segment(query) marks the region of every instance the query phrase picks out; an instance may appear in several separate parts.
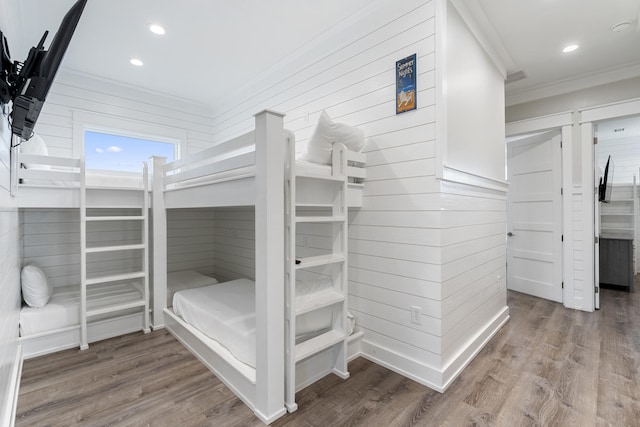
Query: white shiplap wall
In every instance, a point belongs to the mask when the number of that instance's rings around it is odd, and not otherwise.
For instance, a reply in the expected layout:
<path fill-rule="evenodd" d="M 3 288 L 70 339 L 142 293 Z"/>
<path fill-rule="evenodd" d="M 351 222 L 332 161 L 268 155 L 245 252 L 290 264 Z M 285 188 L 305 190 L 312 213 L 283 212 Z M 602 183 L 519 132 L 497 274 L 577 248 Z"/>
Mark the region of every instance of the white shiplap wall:
<path fill-rule="evenodd" d="M 17 391 L 16 384 L 18 365 L 16 359 L 19 351 L 18 340 L 18 323 L 21 300 L 20 284 L 21 236 L 21 227 L 18 210 L 15 205 L 15 201 L 9 194 L 10 166 L 10 134 L 6 117 L 2 116 L 0 120 L 0 296 L 0 361 L 0 425 L 7 425 L 12 415 L 12 411 Z"/>
<path fill-rule="evenodd" d="M 362 209 L 351 209 L 349 219 L 349 309 L 356 315 L 359 327 L 365 333 L 362 348 L 365 356 L 435 388 L 442 389 L 489 336 L 485 333 L 507 318 L 504 276 L 505 254 L 504 230 L 506 185 L 489 180 L 488 189 L 475 182 L 460 190 L 456 184 L 444 185 L 436 178 L 436 90 L 436 1 L 404 0 L 399 2 L 377 3 L 344 27 L 318 41 L 309 51 L 282 65 L 279 74 L 273 73 L 235 93 L 235 99 L 224 104 L 214 118 L 216 139 L 228 138 L 253 128 L 252 114 L 265 108 L 286 112 L 285 125 L 296 133 L 297 151 L 302 151 L 323 108 L 336 121 L 360 127 L 367 135 L 367 176 Z M 395 61 L 414 53 L 418 55 L 418 110 L 395 116 Z M 420 324 L 411 323 L 411 306 L 421 308 Z M 298 251 L 314 234 L 306 230 L 298 239 Z M 497 158 L 504 157 L 503 134 L 499 145 L 493 140 Z M 502 104 L 502 93 L 495 92 L 497 110 Z M 501 170 L 491 170 L 491 177 L 505 173 L 503 161 Z M 216 259 L 220 262 L 222 249 L 216 249 Z M 502 122 L 490 123 L 503 129 L 503 115 Z M 227 260 L 236 262 L 230 250 Z M 484 181 L 473 176 L 471 181 Z"/>
<path fill-rule="evenodd" d="M 62 72 L 54 83 L 35 130 L 46 141 L 51 155 L 71 157 L 78 152 L 78 145 L 82 141 L 74 141 L 74 117 L 99 117 L 112 125 L 115 132 L 120 124 L 129 131 L 139 128 L 141 133 L 148 133 L 151 128 L 154 136 L 183 135 L 182 147 L 187 149 L 187 155 L 196 152 L 210 144 L 212 131 L 210 109 L 183 101 L 80 75 Z M 40 264 L 56 286 L 79 283 L 79 211 L 72 209 L 53 210 L 29 209 L 22 212 L 25 219 L 25 260 Z M 211 247 L 212 226 L 207 224 L 207 213 L 202 211 L 185 212 L 177 210 L 170 212 L 168 217 L 169 271 L 193 268 L 205 273 L 211 273 L 213 262 L 213 251 Z M 104 224 L 88 234 L 88 238 L 99 241 L 116 237 L 120 239 L 133 238 L 139 234 L 139 230 L 130 230 L 130 223 Z M 126 258 L 115 259 L 101 257 L 91 266 L 97 270 L 108 270 L 116 268 L 131 268 L 138 260 Z"/>
<path fill-rule="evenodd" d="M 351 210 L 349 233 L 349 309 L 356 315 L 359 327 L 365 334 L 363 347 L 369 357 L 389 366 L 399 368 L 406 360 L 416 360 L 421 367 L 439 368 L 441 352 L 441 327 L 439 269 L 439 213 L 431 210 L 439 196 L 439 187 L 434 178 L 435 148 L 435 36 L 434 1 L 403 1 L 384 5 L 374 10 L 343 32 L 339 32 L 302 58 L 298 58 L 289 71 L 267 81 L 253 84 L 261 90 L 236 97 L 244 101 L 225 106 L 215 119 L 215 136 L 223 140 L 253 127 L 252 114 L 264 108 L 286 112 L 285 125 L 296 133 L 297 150 L 301 152 L 323 108 L 336 121 L 360 127 L 367 135 L 367 177 L 363 208 Z M 414 53 L 418 55 L 418 110 L 395 116 L 395 61 Z M 413 304 L 423 307 L 422 326 L 411 325 L 410 308 Z M 424 382 L 436 384 L 435 378 L 413 375 Z"/>
<path fill-rule="evenodd" d="M 23 264 L 32 263 L 41 267 L 52 285 L 57 286 L 80 285 L 80 214 L 78 209 L 22 209 L 21 214 L 23 226 Z M 139 243 L 141 239 L 141 227 L 138 221 L 112 221 L 87 224 L 87 241 L 89 245 L 107 246 Z M 88 254 L 87 269 L 88 274 L 114 274 L 132 271 L 139 271 L 141 267 L 140 250 L 100 254 Z M 130 215 L 133 213 L 123 210 L 110 213 L 116 215 Z"/>
<path fill-rule="evenodd" d="M 255 207 L 230 207 L 228 208 L 217 208 L 214 212 L 214 233 L 215 237 L 214 252 L 214 276 L 220 281 L 234 280 L 243 277 L 255 279 Z"/>
<path fill-rule="evenodd" d="M 168 272 L 184 270 L 195 270 L 203 274 L 214 274 L 214 213 L 212 209 L 172 209 L 167 212 L 167 228 Z"/>
<path fill-rule="evenodd" d="M 596 147 L 597 155 L 596 164 L 604 170 L 609 154 L 611 158 L 615 166 L 614 169 L 613 179 L 615 184 L 632 184 L 634 175 L 637 182 L 639 178 L 640 160 L 640 136 L 633 137 L 610 139 L 605 140 L 599 139 Z"/>

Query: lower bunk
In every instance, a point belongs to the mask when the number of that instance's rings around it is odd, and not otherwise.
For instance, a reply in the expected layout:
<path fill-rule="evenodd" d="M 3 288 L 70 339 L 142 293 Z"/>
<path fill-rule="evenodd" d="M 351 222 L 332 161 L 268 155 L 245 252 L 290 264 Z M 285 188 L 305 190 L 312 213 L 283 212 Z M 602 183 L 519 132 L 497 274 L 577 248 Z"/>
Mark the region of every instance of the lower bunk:
<path fill-rule="evenodd" d="M 19 341 L 22 346 L 23 357 L 26 359 L 80 346 L 81 340 L 80 309 L 80 286 L 76 285 L 55 287 L 47 304 L 42 307 L 35 307 L 23 306 L 20 312 L 19 323 Z M 111 315 L 96 316 L 88 325 L 88 342 L 94 342 L 142 330 L 144 319 L 143 312 L 138 309 L 130 309 L 119 313 L 115 316 Z M 137 282 L 98 287 L 93 290 L 94 297 L 88 307 L 117 304 L 139 298 L 141 294 L 141 284 Z"/>
<path fill-rule="evenodd" d="M 178 287 L 183 289 L 174 293 L 171 303 L 164 311 L 166 328 L 186 347 L 267 424 L 274 420 L 261 417 L 256 409 L 256 366 L 260 355 L 256 339 L 255 283 L 248 279 L 237 279 L 232 281 L 189 289 L 185 283 Z M 325 352 L 317 353 L 296 365 L 296 381 L 298 390 L 307 386 L 332 372 L 331 365 L 332 349 L 328 348 Z M 298 322 L 296 333 L 297 341 L 304 342 L 332 329 L 332 314 L 329 310 L 325 312 L 315 312 Z M 317 280 L 299 283 L 299 299 L 310 300 L 332 290 L 331 280 Z M 359 353 L 357 345 L 362 333 L 354 332 L 355 322 L 351 316 L 350 335 L 351 348 L 350 357 L 356 357 Z"/>

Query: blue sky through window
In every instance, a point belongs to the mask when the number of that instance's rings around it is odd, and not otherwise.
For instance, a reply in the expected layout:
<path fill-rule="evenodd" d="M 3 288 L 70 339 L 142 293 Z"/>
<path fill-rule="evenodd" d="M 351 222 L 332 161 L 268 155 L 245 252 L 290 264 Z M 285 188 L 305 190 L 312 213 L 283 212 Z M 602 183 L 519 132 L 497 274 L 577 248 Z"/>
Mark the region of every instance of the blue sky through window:
<path fill-rule="evenodd" d="M 168 162 L 174 161 L 175 144 L 144 139 L 87 131 L 85 133 L 85 156 L 86 168 L 90 169 L 111 170 L 135 172 L 140 172 L 142 169 L 142 162 L 146 160 L 149 164 L 149 157 L 153 155 L 162 156 L 166 157 Z"/>

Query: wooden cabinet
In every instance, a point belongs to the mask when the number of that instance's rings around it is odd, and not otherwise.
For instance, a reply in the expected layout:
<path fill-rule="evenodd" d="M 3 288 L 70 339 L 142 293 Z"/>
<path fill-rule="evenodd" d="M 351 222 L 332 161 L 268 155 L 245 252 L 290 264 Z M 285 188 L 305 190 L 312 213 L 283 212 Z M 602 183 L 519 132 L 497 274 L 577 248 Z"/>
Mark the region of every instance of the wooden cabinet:
<path fill-rule="evenodd" d="M 628 232 L 626 236 L 621 232 L 619 235 L 611 234 L 605 234 L 601 235 L 599 246 L 600 264 L 600 283 L 627 287 L 631 292 L 633 284 L 633 235 Z"/>

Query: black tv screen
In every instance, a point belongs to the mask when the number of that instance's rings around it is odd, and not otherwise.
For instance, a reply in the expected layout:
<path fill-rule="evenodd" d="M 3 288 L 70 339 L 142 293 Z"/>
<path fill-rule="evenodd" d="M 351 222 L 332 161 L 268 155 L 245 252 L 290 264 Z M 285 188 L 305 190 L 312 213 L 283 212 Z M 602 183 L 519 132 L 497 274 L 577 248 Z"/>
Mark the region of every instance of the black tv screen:
<path fill-rule="evenodd" d="M 609 156 L 605 167 L 603 176 L 600 180 L 599 191 L 599 201 L 605 203 L 609 203 L 611 199 L 612 187 L 613 179 L 614 163 L 611 159 L 611 156 Z"/>
<path fill-rule="evenodd" d="M 44 50 L 44 42 L 48 33 L 46 32 L 36 47 L 31 48 L 27 58 L 23 64 L 12 88 L 12 96 L 13 104 L 11 116 L 12 132 L 26 141 L 32 136 L 34 127 L 60 64 L 67 49 L 86 4 L 87 0 L 78 0 L 70 9 L 64 17 L 56 33 L 48 50 Z"/>

